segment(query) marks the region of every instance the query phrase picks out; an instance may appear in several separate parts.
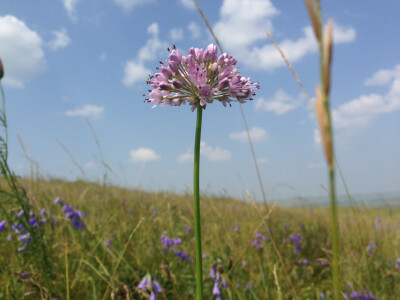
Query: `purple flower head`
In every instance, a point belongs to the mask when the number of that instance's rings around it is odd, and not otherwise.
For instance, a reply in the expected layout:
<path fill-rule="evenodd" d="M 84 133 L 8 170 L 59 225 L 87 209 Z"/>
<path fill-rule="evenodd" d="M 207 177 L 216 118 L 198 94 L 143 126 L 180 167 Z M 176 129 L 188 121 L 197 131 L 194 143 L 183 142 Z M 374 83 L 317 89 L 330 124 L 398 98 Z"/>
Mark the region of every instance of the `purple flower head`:
<path fill-rule="evenodd" d="M 400 258 L 397 258 L 396 268 L 400 268 Z"/>
<path fill-rule="evenodd" d="M 28 273 L 29 272 L 25 271 L 20 274 L 20 275 L 23 279 L 27 278 L 28 274 Z"/>
<path fill-rule="evenodd" d="M 5 229 L 6 225 L 6 221 L 4 220 L 0 222 L 0 233 Z"/>
<path fill-rule="evenodd" d="M 147 83 L 153 87 L 145 101 L 154 103 L 154 107 L 158 105 L 165 106 L 165 105 L 178 106 L 187 102 L 192 106 L 192 111 L 196 109 L 198 102 L 204 108 L 215 100 L 217 100 L 225 106 L 231 102 L 233 98 L 242 103 L 252 99 L 255 94 L 254 90 L 259 87 L 257 83 L 251 81 L 240 74 L 236 66 L 237 60 L 226 53 L 221 54 L 218 58 L 217 47 L 211 43 L 206 49 L 193 48 L 189 49 L 187 56 L 183 56 L 180 51 L 174 47 L 167 61 L 168 67 L 163 62 L 159 73 L 149 77 Z"/>
<path fill-rule="evenodd" d="M 54 201 L 55 204 L 60 205 L 62 204 L 61 198 L 59 197 L 57 197 Z"/>
<path fill-rule="evenodd" d="M 210 278 L 214 280 L 216 279 L 217 271 L 217 269 L 216 264 L 214 264 L 211 269 L 209 275 Z"/>
<path fill-rule="evenodd" d="M 220 296 L 221 294 L 218 283 L 215 283 L 213 289 L 212 294 L 216 296 Z"/>
<path fill-rule="evenodd" d="M 24 210 L 22 210 L 17 214 L 17 218 L 19 219 L 23 216 L 24 212 Z"/>
<path fill-rule="evenodd" d="M 157 298 L 154 292 L 152 291 L 150 295 L 149 300 L 157 300 Z"/>
<path fill-rule="evenodd" d="M 152 277 L 148 274 L 146 275 L 145 275 L 140 283 L 139 282 L 138 288 L 144 291 L 150 288 L 151 288 L 152 283 L 151 278 Z"/>
<path fill-rule="evenodd" d="M 159 284 L 157 280 L 154 280 L 153 283 L 153 287 L 154 291 L 158 292 L 159 293 L 163 292 L 162 291 L 161 285 Z"/>

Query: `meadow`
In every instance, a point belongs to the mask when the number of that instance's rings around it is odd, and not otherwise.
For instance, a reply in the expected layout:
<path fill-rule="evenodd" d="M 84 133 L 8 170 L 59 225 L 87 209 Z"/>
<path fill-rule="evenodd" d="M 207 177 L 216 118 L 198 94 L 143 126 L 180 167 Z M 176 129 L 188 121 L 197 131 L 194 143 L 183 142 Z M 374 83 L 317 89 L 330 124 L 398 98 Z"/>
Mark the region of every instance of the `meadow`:
<path fill-rule="evenodd" d="M 191 194 L 152 193 L 93 183 L 56 180 L 49 181 L 24 179 L 17 182 L 27 193 L 30 203 L 27 230 L 12 228 L 13 225 L 25 224 L 19 207 L 2 199 L 2 207 L 6 209 L 7 225 L 0 234 L 1 253 L 0 272 L 0 299 L 68 299 L 119 299 L 148 299 L 152 290 L 158 299 L 195 299 L 196 284 L 194 262 L 193 203 Z M 222 299 L 329 299 L 332 295 L 331 248 L 329 207 L 280 207 L 275 204 L 267 214 L 265 205 L 212 196 L 201 198 L 202 214 L 204 289 L 205 299 L 215 299 L 213 293 L 218 287 Z M 398 299 L 396 295 L 400 295 L 400 234 L 400 208 L 372 208 L 357 206 L 339 208 L 340 224 L 340 260 L 343 298 L 356 299 Z M 148 284 L 144 291 L 138 287 L 146 274 L 160 284 L 161 293 L 156 292 L 157 286 Z M 20 237 L 27 232 L 32 232 L 26 248 L 19 251 L 27 240 Z M 68 204 L 77 214 L 68 215 Z M 2 180 L 3 195 L 9 190 Z M 0 216 L 5 217 L 3 209 Z"/>
<path fill-rule="evenodd" d="M 332 21 L 328 22 L 325 37 L 319 1 L 305 1 L 319 49 L 321 82 L 316 88 L 316 99 L 313 104 L 283 52 L 278 49 L 315 110 L 327 165 L 329 185 L 326 189 L 331 202 L 330 207 L 306 205 L 306 198 L 302 207 L 284 207 L 268 198 L 268 203 L 256 203 L 249 192 L 247 200 L 202 194 L 200 202 L 199 179 L 199 166 L 202 110 L 215 100 L 227 105 L 233 96 L 240 104 L 251 99 L 259 85 L 241 76 L 236 69 L 236 59 L 225 53 L 217 57 L 217 46 L 210 44 L 206 50 L 190 48 L 187 57 L 183 57 L 174 46 L 165 65 L 161 63 L 160 72 L 147 81 L 153 88 L 145 101 L 156 104 L 178 106 L 187 101 L 197 113 L 194 164 L 194 184 L 193 193 L 152 192 L 115 186 L 107 182 L 105 174 L 103 182 L 75 181 L 42 179 L 33 172 L 31 178 L 18 178 L 8 164 L 8 136 L 4 94 L 1 86 L 3 105 L 0 111 L 0 173 L 0 299 L 204 299 L 227 299 L 356 299 L 375 300 L 400 299 L 400 208 L 396 206 L 369 207 L 356 202 L 348 195 L 351 206 L 338 208 L 335 186 L 335 170 L 338 165 L 334 153 L 330 103 L 330 74 L 332 51 Z M 225 52 L 209 27 L 221 53 Z M 198 4 L 194 1 L 207 26 L 207 21 Z M 40 167 L 28 157 L 33 169 Z M 4 74 L 0 59 L 0 80 Z M 277 47 L 267 30 L 267 35 Z M 243 114 L 243 119 L 248 134 L 246 121 Z"/>

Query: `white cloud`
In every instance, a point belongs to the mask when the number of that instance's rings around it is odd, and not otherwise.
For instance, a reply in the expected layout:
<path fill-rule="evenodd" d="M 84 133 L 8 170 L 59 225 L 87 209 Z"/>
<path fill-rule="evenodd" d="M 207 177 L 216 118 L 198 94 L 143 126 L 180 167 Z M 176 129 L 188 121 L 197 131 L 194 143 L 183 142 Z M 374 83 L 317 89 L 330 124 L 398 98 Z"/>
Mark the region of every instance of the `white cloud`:
<path fill-rule="evenodd" d="M 130 153 L 130 158 L 131 162 L 141 162 L 143 163 L 148 162 L 155 161 L 160 159 L 160 156 L 156 154 L 154 150 L 147 148 L 142 147 L 136 150 L 131 150 Z"/>
<path fill-rule="evenodd" d="M 254 69 L 265 70 L 270 70 L 286 65 L 279 53 L 273 45 L 267 42 L 267 37 L 263 29 L 267 28 L 271 33 L 273 29 L 272 19 L 280 13 L 274 6 L 270 0 L 224 0 L 220 10 L 220 19 L 214 26 L 216 34 L 220 39 L 226 49 L 243 63 Z M 317 46 L 311 26 L 303 27 L 303 36 L 295 40 L 286 39 L 279 43 L 279 45 L 291 63 L 299 60 L 306 55 L 317 51 Z M 333 32 L 333 39 L 335 43 L 344 43 L 354 41 L 356 33 L 353 28 L 348 28 L 335 24 Z M 264 40 L 264 45 L 255 45 Z"/>
<path fill-rule="evenodd" d="M 255 106 L 256 110 L 262 110 L 275 113 L 277 115 L 281 115 L 285 114 L 294 109 L 301 104 L 301 99 L 296 99 L 289 95 L 285 91 L 278 89 L 272 98 L 273 99 L 265 100 L 262 98 L 258 98 L 255 102 Z"/>
<path fill-rule="evenodd" d="M 66 116 L 73 117 L 92 117 L 96 118 L 100 117 L 103 113 L 104 112 L 104 108 L 103 106 L 99 106 L 88 104 L 89 105 L 84 105 L 83 107 L 72 110 L 67 110 L 66 112 Z"/>
<path fill-rule="evenodd" d="M 63 0 L 64 7 L 67 11 L 69 17 L 74 21 L 78 20 L 77 19 L 76 12 L 76 7 L 77 3 L 81 0 Z"/>
<path fill-rule="evenodd" d="M 222 149 L 219 147 L 212 147 L 206 144 L 206 142 L 201 142 L 200 147 L 200 153 L 210 161 L 212 162 L 216 162 L 230 160 L 232 156 L 232 155 L 229 150 Z M 189 162 L 193 161 L 193 150 L 192 152 L 189 148 L 187 152 L 182 154 L 178 157 L 178 161 L 181 163 Z"/>
<path fill-rule="evenodd" d="M 143 63 L 137 62 L 131 60 L 131 61 L 126 62 L 124 68 L 124 72 L 125 74 L 123 80 L 124 85 L 129 86 L 131 86 L 137 82 L 145 82 L 145 81 L 147 77 L 151 72 L 150 70 L 145 67 L 144 67 Z"/>
<path fill-rule="evenodd" d="M 49 43 L 49 47 L 53 49 L 54 50 L 68 46 L 70 44 L 71 40 L 65 28 L 60 29 L 62 30 L 57 31 L 53 31 L 54 39 L 50 42 Z"/>
<path fill-rule="evenodd" d="M 151 36 L 147 41 L 145 45 L 138 51 L 137 57 L 126 62 L 124 66 L 124 72 L 123 83 L 128 87 L 133 85 L 137 82 L 144 82 L 151 71 L 144 65 L 146 61 L 154 61 L 159 53 L 163 50 L 167 51 L 168 45 L 166 42 L 160 40 L 158 36 L 159 34 L 159 28 L 157 23 L 152 23 L 147 29 L 147 31 Z"/>
<path fill-rule="evenodd" d="M 187 27 L 188 31 L 190 32 L 191 36 L 192 39 L 196 39 L 200 37 L 201 31 L 200 27 L 194 22 L 190 22 Z"/>
<path fill-rule="evenodd" d="M 154 2 L 155 1 L 149 0 L 114 0 L 115 3 L 122 8 L 125 12 L 129 12 L 135 7 Z"/>
<path fill-rule="evenodd" d="M 100 56 L 100 58 L 99 56 L 100 61 L 105 61 L 107 57 L 107 55 L 104 51 Z"/>
<path fill-rule="evenodd" d="M 362 95 L 359 97 L 341 105 L 332 111 L 334 128 L 340 129 L 344 128 L 357 129 L 366 127 L 379 115 L 396 111 L 400 109 L 400 65 L 396 65 L 392 70 L 380 70 L 371 77 L 364 82 L 368 85 L 380 85 L 385 84 L 389 86 L 389 89 L 387 93 L 383 95 L 377 94 Z"/>
<path fill-rule="evenodd" d="M 6 85 L 13 87 L 20 88 L 24 88 L 24 83 L 30 80 L 39 74 L 45 68 L 45 62 L 44 53 L 42 47 L 42 40 L 38 33 L 28 28 L 24 22 L 11 15 L 0 17 L 0 51 L 5 71 L 5 75 L 3 80 Z"/>
<path fill-rule="evenodd" d="M 172 41 L 177 41 L 182 39 L 184 34 L 184 33 L 182 28 L 174 28 L 169 31 L 169 36 Z"/>
<path fill-rule="evenodd" d="M 220 10 L 220 19 L 214 27 L 214 31 L 226 48 L 231 50 L 237 48 L 242 48 L 248 46 L 257 41 L 265 38 L 264 28 L 272 29 L 272 25 L 271 18 L 280 13 L 274 6 L 270 0 L 224 0 Z"/>
<path fill-rule="evenodd" d="M 178 160 L 180 163 L 193 162 L 194 158 L 194 157 L 193 153 L 189 152 L 181 154 L 178 158 Z"/>
<path fill-rule="evenodd" d="M 321 134 L 319 129 L 317 128 L 316 127 L 313 131 L 314 144 L 317 146 L 320 146 L 321 144 Z"/>
<path fill-rule="evenodd" d="M 365 85 L 370 86 L 377 85 L 381 85 L 381 86 L 385 85 L 390 84 L 392 80 L 399 76 L 400 72 L 400 65 L 398 65 L 392 70 L 381 70 L 377 72 L 370 78 L 369 78 L 365 81 Z"/>
<path fill-rule="evenodd" d="M 266 130 L 264 128 L 256 127 L 252 127 L 249 131 L 250 137 L 251 135 L 252 142 L 257 142 L 266 140 L 268 138 L 268 134 Z M 241 142 L 248 142 L 248 136 L 246 131 L 243 131 L 239 132 L 234 132 L 229 134 L 229 138 L 237 140 Z"/>
<path fill-rule="evenodd" d="M 191 10 L 195 10 L 196 8 L 194 3 L 193 0 L 179 0 L 180 3 L 187 9 Z"/>

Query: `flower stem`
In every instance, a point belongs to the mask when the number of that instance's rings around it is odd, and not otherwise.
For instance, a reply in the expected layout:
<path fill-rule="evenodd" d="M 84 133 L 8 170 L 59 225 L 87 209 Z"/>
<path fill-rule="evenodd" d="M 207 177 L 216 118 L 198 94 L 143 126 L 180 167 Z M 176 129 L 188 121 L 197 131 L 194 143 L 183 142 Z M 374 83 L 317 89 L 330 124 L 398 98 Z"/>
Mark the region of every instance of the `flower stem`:
<path fill-rule="evenodd" d="M 193 184 L 194 202 L 195 232 L 196 263 L 196 272 L 197 294 L 197 300 L 203 300 L 202 263 L 201 236 L 200 206 L 199 178 L 200 162 L 200 148 L 201 136 L 202 114 L 202 108 L 200 105 L 200 101 L 197 101 L 197 112 L 196 131 L 195 136 L 194 159 L 194 180 Z"/>

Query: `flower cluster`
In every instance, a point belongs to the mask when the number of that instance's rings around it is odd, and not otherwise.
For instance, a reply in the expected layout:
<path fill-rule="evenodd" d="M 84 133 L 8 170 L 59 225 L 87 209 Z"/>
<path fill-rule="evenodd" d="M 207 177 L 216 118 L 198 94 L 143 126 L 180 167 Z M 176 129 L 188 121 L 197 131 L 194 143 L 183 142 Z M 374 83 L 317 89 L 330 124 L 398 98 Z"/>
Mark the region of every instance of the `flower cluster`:
<path fill-rule="evenodd" d="M 76 210 L 71 206 L 68 204 L 64 202 L 58 197 L 54 201 L 55 204 L 61 205 L 63 206 L 62 210 L 65 214 L 66 218 L 67 218 L 72 221 L 72 226 L 77 229 L 81 229 L 86 227 L 86 223 L 82 220 L 84 216 L 82 212 L 78 210 Z"/>
<path fill-rule="evenodd" d="M 289 236 L 289 240 L 293 242 L 292 243 L 295 247 L 295 253 L 298 254 L 302 252 L 303 250 L 300 244 L 302 239 L 302 236 L 300 234 L 294 235 L 296 234 L 293 234 Z"/>
<path fill-rule="evenodd" d="M 182 239 L 180 238 L 170 238 L 168 237 L 166 232 L 165 231 L 161 237 L 161 241 L 164 247 L 162 251 L 165 253 L 169 250 L 174 253 L 180 258 L 183 260 L 187 260 L 192 263 L 192 259 L 190 258 L 188 253 L 184 253 L 183 251 L 179 250 L 177 250 L 174 246 L 182 244 Z"/>
<path fill-rule="evenodd" d="M 155 103 L 154 107 L 158 105 L 165 106 L 165 105 L 178 106 L 187 102 L 192 106 L 192 111 L 196 110 L 198 102 L 203 109 L 214 100 L 218 100 L 225 106 L 231 102 L 232 98 L 236 98 L 240 103 L 244 103 L 255 95 L 254 90 L 260 86 L 248 78 L 243 77 L 236 66 L 237 60 L 226 53 L 217 56 L 217 47 L 211 43 L 205 50 L 196 48 L 190 48 L 188 52 L 187 56 L 183 56 L 180 51 L 173 47 L 166 64 L 160 62 L 161 66 L 160 71 L 153 76 L 149 76 L 147 83 L 153 87 L 145 101 Z"/>
<path fill-rule="evenodd" d="M 13 232 L 9 233 L 7 238 L 9 241 L 12 240 L 13 233 L 18 235 L 18 240 L 21 244 L 21 246 L 18 250 L 18 252 L 25 251 L 32 239 L 31 232 L 38 229 L 42 224 L 46 223 L 48 215 L 44 208 L 42 209 L 39 214 L 42 217 L 36 217 L 34 212 L 31 210 L 28 214 L 28 221 L 26 225 L 21 219 L 26 212 L 22 209 L 16 216 L 17 221 L 10 227 Z M 4 219 L 0 224 L 0 233 L 5 230 L 6 226 L 6 222 Z"/>
<path fill-rule="evenodd" d="M 220 284 L 223 288 L 227 288 L 227 284 L 225 279 L 221 277 L 216 265 L 217 264 L 214 264 L 211 269 L 209 275 L 209 276 L 213 281 L 214 279 L 214 284 L 212 293 L 216 298 L 214 299 L 218 300 L 222 300 L 221 295 Z"/>
<path fill-rule="evenodd" d="M 152 300 L 156 300 L 157 298 L 155 292 L 157 293 L 161 293 L 162 291 L 161 285 L 159 284 L 157 280 L 153 280 L 152 282 L 151 276 L 149 274 L 145 275 L 140 283 L 139 282 L 138 289 L 144 292 L 148 291 L 149 293 L 150 291 L 150 295 L 149 299 Z"/>
<path fill-rule="evenodd" d="M 262 243 L 266 243 L 267 241 L 266 237 L 260 233 L 258 232 L 257 232 L 254 237 L 254 239 L 251 244 L 251 245 L 255 247 L 259 250 L 263 250 L 262 246 L 261 245 Z"/>

